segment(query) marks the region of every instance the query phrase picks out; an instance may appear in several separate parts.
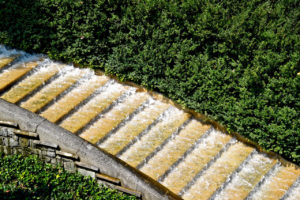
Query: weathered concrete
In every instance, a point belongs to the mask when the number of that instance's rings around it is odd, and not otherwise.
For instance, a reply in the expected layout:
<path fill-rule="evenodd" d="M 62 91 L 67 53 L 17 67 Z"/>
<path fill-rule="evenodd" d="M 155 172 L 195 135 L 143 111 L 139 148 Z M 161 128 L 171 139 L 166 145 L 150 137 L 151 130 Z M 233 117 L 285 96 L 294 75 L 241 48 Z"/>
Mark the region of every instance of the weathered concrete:
<path fill-rule="evenodd" d="M 29 112 L 24 109 L 17 106 L 13 106 L 14 104 L 9 103 L 2 99 L 0 99 L 0 120 L 6 121 L 10 121 L 14 122 L 18 124 L 21 130 L 33 132 L 36 132 L 37 128 L 45 119 L 31 112 Z"/>
<path fill-rule="evenodd" d="M 33 132 L 39 134 L 40 141 L 36 141 L 35 143 L 44 144 L 55 144 L 48 148 L 59 147 L 61 151 L 65 151 L 78 156 L 81 162 L 87 163 L 100 169 L 100 172 L 116 178 L 120 179 L 125 186 L 141 192 L 143 199 L 159 200 L 176 199 L 181 199 L 180 197 L 171 192 L 166 188 L 157 182 L 153 180 L 141 172 L 131 167 L 127 164 L 119 159 L 102 150 L 98 147 L 91 144 L 81 138 L 62 128 L 37 115 L 4 100 L 0 99 L 0 120 L 14 122 L 18 124 L 21 130 Z M 46 154 L 49 158 L 49 162 L 53 162 L 51 160 L 52 154 L 48 152 Z"/>

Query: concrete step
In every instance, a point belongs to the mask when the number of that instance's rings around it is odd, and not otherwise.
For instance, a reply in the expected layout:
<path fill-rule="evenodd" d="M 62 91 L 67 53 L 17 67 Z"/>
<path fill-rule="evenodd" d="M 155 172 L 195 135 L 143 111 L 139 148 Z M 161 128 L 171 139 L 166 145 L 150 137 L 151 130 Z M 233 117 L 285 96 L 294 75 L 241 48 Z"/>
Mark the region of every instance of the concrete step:
<path fill-rule="evenodd" d="M 195 180 L 191 182 L 191 186 L 185 190 L 182 190 L 182 198 L 189 200 L 200 199 L 198 200 L 205 199 L 209 199 L 213 194 L 226 180 L 242 163 L 250 154 L 254 149 L 245 145 L 239 142 L 227 148 L 229 149 L 224 152 L 222 156 L 215 161 L 209 168 L 202 173 L 200 177 Z"/>
<path fill-rule="evenodd" d="M 139 164 L 152 152 L 158 147 L 180 127 L 183 123 L 189 119 L 190 115 L 179 110 L 174 108 L 168 110 L 165 114 L 161 121 L 150 130 L 142 137 L 138 140 L 125 152 L 119 157 L 124 161 L 128 163 L 135 168 Z"/>
<path fill-rule="evenodd" d="M 143 103 L 144 103 L 149 96 L 147 94 L 143 93 L 138 93 L 128 98 L 123 102 L 117 105 L 109 112 L 104 115 L 89 128 L 83 132 L 80 136 L 81 137 L 90 142 L 94 144 L 96 143 L 105 136 L 132 113 Z"/>
<path fill-rule="evenodd" d="M 48 67 L 47 66 L 47 70 L 43 69 L 40 69 L 35 73 L 25 79 L 1 96 L 3 99 L 12 103 L 17 103 L 27 95 L 29 94 L 41 86 L 52 77 L 59 72 L 59 70 L 66 66 L 64 65 L 57 65 L 53 64 Z"/>
<path fill-rule="evenodd" d="M 114 155 L 121 151 L 126 146 L 143 131 L 155 121 L 169 106 L 170 105 L 158 102 L 154 102 L 154 104 L 149 106 L 144 110 L 136 115 L 131 120 L 118 130 L 115 134 L 111 135 L 108 139 L 101 144 L 100 143 L 100 147 L 106 150 L 112 154 Z"/>
<path fill-rule="evenodd" d="M 251 199 L 256 200 L 262 200 L 260 199 L 267 200 L 272 200 L 281 199 L 283 196 L 297 179 L 300 175 L 300 169 L 295 167 L 296 166 L 280 166 L 278 170 L 264 182 L 264 184 L 259 188 L 257 192 L 255 192 Z"/>
<path fill-rule="evenodd" d="M 248 164 L 243 167 L 240 172 L 238 172 L 234 178 L 231 181 L 221 192 L 216 199 L 220 200 L 225 198 L 226 199 L 245 199 L 248 195 L 255 187 L 259 182 L 276 163 L 277 161 L 273 159 L 268 158 L 262 154 L 255 154 L 251 160 L 249 160 Z"/>
<path fill-rule="evenodd" d="M 38 65 L 41 62 L 35 61 L 31 62 L 30 62 L 19 64 L 18 64 L 15 66 L 13 66 L 9 69 L 5 71 L 0 74 L 0 92 L 5 91 L 8 87 L 12 85 L 16 82 L 23 76 Z"/>
<path fill-rule="evenodd" d="M 299 200 L 300 198 L 300 175 L 295 183 L 294 181 L 294 183 L 285 194 L 284 197 L 283 196 L 281 200 Z"/>
<path fill-rule="evenodd" d="M 22 107 L 33 112 L 36 112 L 42 108 L 55 98 L 60 94 L 69 88 L 84 75 L 83 71 L 77 71 L 77 74 L 76 72 L 74 73 L 70 72 L 63 76 L 61 76 L 50 84 L 45 87 L 25 102 L 22 103 L 21 106 Z"/>
<path fill-rule="evenodd" d="M 108 80 L 108 78 L 104 76 L 100 76 L 92 79 L 88 81 L 84 82 L 77 88 L 71 91 L 67 94 L 61 99 L 56 102 L 52 105 L 47 110 L 43 111 L 40 115 L 45 118 L 54 123 L 58 121 L 64 117 L 69 112 L 74 109 L 82 102 L 90 96 L 98 89 L 104 85 Z"/>
<path fill-rule="evenodd" d="M 208 163 L 214 158 L 231 139 L 229 135 L 222 134 L 216 131 L 212 131 L 211 133 L 204 138 L 202 138 L 201 142 L 180 162 L 176 166 L 172 166 L 172 170 L 163 180 L 159 180 L 163 183 L 162 184 L 171 189 L 174 193 L 178 194 L 189 182 L 193 180 L 193 179 L 206 165 Z"/>
<path fill-rule="evenodd" d="M 71 116 L 64 120 L 60 125 L 62 127 L 74 133 L 83 127 L 90 121 L 98 115 L 106 108 L 120 97 L 127 89 L 127 88 L 122 86 L 118 84 L 114 84 L 109 87 L 104 92 L 97 95 L 89 102 L 81 108 Z"/>
<path fill-rule="evenodd" d="M 157 180 L 179 159 L 184 156 L 184 153 L 209 129 L 210 125 L 204 125 L 196 120 L 192 120 L 183 130 L 160 151 L 149 160 L 148 163 L 143 166 L 140 170 L 150 176 L 154 179 Z"/>
<path fill-rule="evenodd" d="M 0 58 L 0 69 L 4 68 L 6 66 L 14 61 L 16 57 L 14 56 L 10 56 L 12 57 L 4 57 Z"/>

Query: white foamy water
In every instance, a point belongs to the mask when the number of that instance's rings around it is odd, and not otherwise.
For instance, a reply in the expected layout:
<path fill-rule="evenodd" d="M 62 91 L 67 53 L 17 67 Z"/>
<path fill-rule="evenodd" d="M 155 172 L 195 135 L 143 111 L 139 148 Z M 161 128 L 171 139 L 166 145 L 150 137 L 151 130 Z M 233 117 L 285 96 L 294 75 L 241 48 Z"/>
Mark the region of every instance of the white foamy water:
<path fill-rule="evenodd" d="M 129 97 L 134 96 L 136 93 L 136 88 L 131 88 L 121 97 L 123 97 L 121 101 L 120 99 L 120 103 L 115 106 L 114 109 L 115 110 L 121 111 L 125 110 L 128 106 L 127 104 L 123 104 L 122 102 Z M 105 116 L 105 118 L 108 118 L 113 120 L 113 119 L 117 117 L 117 116 L 114 115 L 114 113 L 109 112 L 105 114 L 103 114 L 102 113 L 101 118 Z M 116 102 L 115 100 L 114 104 Z"/>
<path fill-rule="evenodd" d="M 97 90 L 92 94 L 92 98 L 91 99 L 88 103 L 88 104 L 92 104 L 94 107 L 98 107 L 102 105 L 98 105 L 97 98 L 101 97 L 101 99 L 106 99 L 110 97 L 110 93 L 116 92 L 120 90 L 122 86 L 114 81 L 110 81 L 102 87 Z M 76 111 L 76 115 L 80 116 L 80 115 L 85 113 L 86 112 L 86 108 L 85 107 L 81 107 Z M 92 112 L 92 110 L 88 110 L 91 112 Z"/>
<path fill-rule="evenodd" d="M 206 138 L 202 139 L 201 143 L 190 153 L 186 159 L 187 160 L 191 160 L 195 159 L 196 160 L 200 158 L 200 157 L 197 156 L 205 156 L 203 155 L 198 155 L 197 152 L 207 151 L 210 152 L 210 151 L 215 152 L 216 145 L 217 146 L 224 145 L 224 144 L 220 138 L 226 137 L 226 135 L 214 129 L 210 132 L 210 133 Z M 195 169 L 191 167 L 193 166 L 186 165 L 186 162 L 183 162 L 178 165 L 179 166 L 173 167 L 172 167 L 169 169 L 173 172 L 171 173 L 177 173 L 175 172 L 180 171 L 180 168 L 185 168 L 189 169 L 189 167 L 191 171 L 194 171 Z M 166 155 L 167 158 L 170 155 Z M 172 140 L 171 143 L 173 142 Z"/>
<path fill-rule="evenodd" d="M 288 195 L 286 196 L 288 197 L 283 200 L 299 200 L 300 198 L 300 177 L 299 177 L 296 182 L 293 188 L 290 190 Z"/>
<path fill-rule="evenodd" d="M 23 51 L 19 51 L 14 49 L 9 49 L 4 46 L 5 45 L 0 45 L 0 58 L 9 57 L 13 55 L 24 55 L 27 54 Z"/>
<path fill-rule="evenodd" d="M 85 74 L 84 78 L 80 79 L 78 82 L 80 85 L 80 87 L 77 87 L 72 90 L 72 93 L 76 93 L 76 94 L 81 92 L 82 91 L 86 88 L 93 83 L 95 83 L 99 78 L 99 76 L 96 76 L 93 71 L 89 69 L 85 69 Z M 100 86 L 97 90 L 96 88 L 95 92 L 91 95 L 95 96 L 103 91 L 113 83 L 114 82 L 110 81 L 108 83 L 101 87 Z M 83 69 L 79 69 L 77 70 L 81 70 Z"/>
<path fill-rule="evenodd" d="M 154 105 L 157 101 L 150 97 L 147 102 L 144 103 L 143 106 L 139 106 L 136 110 L 135 112 L 138 113 L 142 110 L 145 108 L 143 107 L 148 107 Z M 119 126 L 124 126 L 127 122 L 128 124 L 128 120 L 130 119 L 129 117 L 131 116 L 127 116 L 120 124 Z M 120 104 L 122 105 L 117 106 L 117 109 L 121 110 L 125 108 L 123 107 L 127 107 L 126 106 L 125 104 Z M 133 95 L 132 93 L 133 96 L 136 92 L 136 91 L 135 89 L 133 93 L 132 91 Z M 112 113 L 108 113 L 108 116 L 112 115 L 110 114 Z"/>
<path fill-rule="evenodd" d="M 110 149 L 110 152 L 114 154 L 118 153 L 121 150 L 130 143 L 131 143 L 133 139 L 137 137 L 141 132 L 145 132 L 148 131 L 149 125 L 151 125 L 160 115 L 164 110 L 166 107 L 164 104 L 158 101 L 152 99 L 148 99 L 150 100 L 145 104 L 144 103 L 145 110 L 141 107 L 138 109 L 143 109 L 141 112 L 139 112 L 135 115 L 133 117 L 130 121 L 125 120 L 125 123 L 120 124 L 122 125 L 118 131 L 114 133 L 105 141 L 100 145 L 101 147 Z"/>
<path fill-rule="evenodd" d="M 156 108 L 156 105 L 161 105 L 162 103 L 158 101 L 153 99 L 154 98 L 150 98 L 149 100 L 145 105 L 146 108 L 150 108 L 151 107 L 153 111 L 159 110 L 160 109 Z M 136 121 L 138 122 L 132 121 L 129 123 L 134 123 L 134 125 L 139 125 L 141 122 L 149 120 L 146 118 L 140 118 Z"/>
<path fill-rule="evenodd" d="M 298 196 L 292 192 L 297 185 L 297 178 L 300 179 L 300 170 L 296 166 L 290 165 L 284 165 L 278 162 L 273 170 L 269 171 L 271 172 L 261 186 L 261 187 L 257 188 L 251 192 L 252 194 L 253 195 L 249 196 L 247 200 L 250 199 L 260 200 L 261 199 L 279 199 L 283 200 L 287 198 L 290 194 L 293 196 Z"/>
<path fill-rule="evenodd" d="M 226 135 L 214 129 L 206 137 L 202 138 L 200 142 L 196 147 L 196 148 L 191 151 L 177 166 L 171 168 L 171 171 L 161 183 L 167 187 L 172 188 L 173 192 L 180 193 L 178 192 L 185 193 L 186 191 L 185 186 L 192 181 L 194 182 L 194 178 L 199 172 L 208 167 L 208 163 L 214 159 L 218 154 L 223 147 L 229 142 L 230 138 Z M 234 139 L 230 142 L 236 142 Z M 176 182 L 176 184 L 173 183 Z"/>
<path fill-rule="evenodd" d="M 241 191 L 245 192 L 245 195 L 247 195 L 263 177 L 269 169 L 270 166 L 273 161 L 265 156 L 265 155 L 256 153 L 258 154 L 254 154 L 248 164 L 244 166 L 240 172 L 234 176 L 232 181 L 227 185 L 227 187 L 222 190 L 220 194 L 216 196 L 215 200 L 221 200 L 240 199 L 241 195 Z"/>
<path fill-rule="evenodd" d="M 172 134 L 187 120 L 187 118 L 182 111 L 176 108 L 171 106 L 168 110 L 163 113 L 158 119 L 159 122 L 152 128 L 149 130 L 145 130 L 142 137 L 137 137 L 136 141 L 120 158 L 131 164 L 131 165 L 136 166 L 141 163 L 142 163 L 144 159 L 154 151 L 158 147 Z"/>

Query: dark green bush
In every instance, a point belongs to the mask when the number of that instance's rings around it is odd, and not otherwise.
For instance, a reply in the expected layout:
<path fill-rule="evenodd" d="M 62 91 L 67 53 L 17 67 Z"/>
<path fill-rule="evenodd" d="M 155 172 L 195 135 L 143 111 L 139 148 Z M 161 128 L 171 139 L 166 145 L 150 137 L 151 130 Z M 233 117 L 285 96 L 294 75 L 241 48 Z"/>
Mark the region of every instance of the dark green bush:
<path fill-rule="evenodd" d="M 236 131 L 254 141 L 266 149 L 275 152 L 296 163 L 300 164 L 300 95 L 300 76 L 296 76 L 300 69 L 300 19 L 299 0 L 225 0 L 188 0 L 184 1 L 174 0 L 134 0 L 130 1 L 118 0 L 88 0 L 84 1 L 54 0 L 19 1 L 9 0 L 0 0 L 0 42 L 9 46 L 26 50 L 46 53 L 55 59 L 60 59 L 102 68 L 108 73 L 116 75 L 122 80 L 130 80 L 162 93 L 184 106 L 205 114 L 226 126 L 229 131 Z"/>
<path fill-rule="evenodd" d="M 54 167 L 50 164 L 46 164 L 35 156 L 23 157 L 19 155 L 5 156 L 0 151 L 0 195 L 1 199 L 65 199 L 85 199 L 110 200 L 112 199 L 117 200 L 136 199 L 135 197 L 124 195 L 105 187 L 99 187 L 96 181 L 89 177 L 85 177 L 77 173 L 76 174 L 65 171 L 60 167 Z"/>

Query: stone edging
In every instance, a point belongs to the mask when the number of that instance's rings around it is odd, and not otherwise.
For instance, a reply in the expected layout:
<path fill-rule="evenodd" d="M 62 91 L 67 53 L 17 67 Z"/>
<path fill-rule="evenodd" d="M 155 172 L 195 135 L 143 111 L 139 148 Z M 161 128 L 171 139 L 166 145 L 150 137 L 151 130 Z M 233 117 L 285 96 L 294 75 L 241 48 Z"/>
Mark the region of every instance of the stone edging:
<path fill-rule="evenodd" d="M 173 193 L 163 186 L 146 175 L 105 151 L 66 130 L 31 112 L 17 106 L 4 100 L 0 99 L 0 130 L 6 130 L 6 135 L 4 136 L 2 131 L 2 137 L 8 137 L 7 139 L 3 139 L 2 147 L 6 152 L 10 146 L 16 152 L 22 148 L 33 149 L 29 153 L 47 156 L 48 163 L 62 162 L 65 168 L 70 170 L 75 169 L 85 175 L 90 175 L 97 178 L 98 182 L 103 183 L 120 191 L 134 195 L 146 200 L 154 200 L 181 199 L 179 196 Z M 37 151 L 37 147 L 39 145 L 39 151 Z"/>

